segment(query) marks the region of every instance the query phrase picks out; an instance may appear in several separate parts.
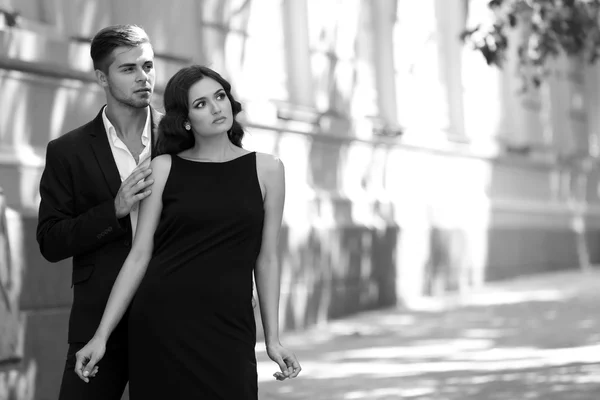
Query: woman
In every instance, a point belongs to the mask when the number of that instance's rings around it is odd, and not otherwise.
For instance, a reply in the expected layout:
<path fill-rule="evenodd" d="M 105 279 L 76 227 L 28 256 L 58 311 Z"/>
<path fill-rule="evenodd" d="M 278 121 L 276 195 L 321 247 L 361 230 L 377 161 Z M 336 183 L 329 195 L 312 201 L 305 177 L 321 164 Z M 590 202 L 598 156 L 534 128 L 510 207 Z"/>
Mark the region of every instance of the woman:
<path fill-rule="evenodd" d="M 256 335 L 252 299 L 252 272 L 255 276 L 268 356 L 281 367 L 274 375 L 279 380 L 296 377 L 301 369 L 295 355 L 279 343 L 278 329 L 279 275 L 276 253 L 277 240 L 282 218 L 285 191 L 283 166 L 280 160 L 270 155 L 246 151 L 240 146 L 244 131 L 235 119 L 242 106 L 232 97 L 230 84 L 214 71 L 203 66 L 191 66 L 178 71 L 168 82 L 164 96 L 166 114 L 160 122 L 156 156 L 151 163 L 152 190 L 141 206 L 138 227 L 132 248 L 114 285 L 102 319 L 93 339 L 77 353 L 76 373 L 87 382 L 96 371 L 95 367 L 103 355 L 108 337 L 127 309 L 135 293 L 129 314 L 129 343 L 130 399 L 257 399 L 257 378 L 255 352 Z"/>

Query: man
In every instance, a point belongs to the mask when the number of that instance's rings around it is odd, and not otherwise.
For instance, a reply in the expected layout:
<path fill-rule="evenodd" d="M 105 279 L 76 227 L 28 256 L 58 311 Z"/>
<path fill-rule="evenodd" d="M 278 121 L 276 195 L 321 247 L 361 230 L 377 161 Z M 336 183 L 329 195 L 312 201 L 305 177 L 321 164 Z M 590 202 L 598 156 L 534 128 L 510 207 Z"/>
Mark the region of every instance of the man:
<path fill-rule="evenodd" d="M 145 31 L 134 25 L 119 25 L 103 29 L 92 39 L 91 52 L 97 81 L 105 91 L 107 104 L 92 121 L 50 142 L 47 147 L 46 164 L 40 183 L 41 200 L 37 232 L 37 238 L 42 256 L 53 263 L 73 256 L 72 284 L 75 289 L 69 324 L 69 348 L 59 396 L 59 400 L 82 399 L 120 400 L 128 380 L 127 363 L 127 318 L 116 328 L 107 345 L 106 355 L 101 364 L 102 371 L 86 384 L 74 372 L 76 352 L 90 340 L 98 326 L 114 282 L 129 252 L 137 224 L 138 202 L 149 195 L 152 182 L 144 179 L 150 175 L 149 162 L 159 116 L 150 106 L 155 76 L 152 47 Z"/>

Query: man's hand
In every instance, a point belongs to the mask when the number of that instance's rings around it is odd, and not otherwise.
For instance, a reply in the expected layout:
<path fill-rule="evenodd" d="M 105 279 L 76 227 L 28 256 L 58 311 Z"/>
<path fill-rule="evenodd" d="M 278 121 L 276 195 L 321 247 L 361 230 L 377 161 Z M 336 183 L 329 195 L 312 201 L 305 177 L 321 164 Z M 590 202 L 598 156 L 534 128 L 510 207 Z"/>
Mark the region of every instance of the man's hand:
<path fill-rule="evenodd" d="M 137 166 L 127 178 L 122 182 L 114 202 L 115 206 L 116 215 L 118 219 L 122 218 L 128 215 L 137 203 L 150 195 L 151 191 L 150 187 L 154 181 L 153 179 L 145 180 L 151 174 L 150 163 L 150 157 Z"/>

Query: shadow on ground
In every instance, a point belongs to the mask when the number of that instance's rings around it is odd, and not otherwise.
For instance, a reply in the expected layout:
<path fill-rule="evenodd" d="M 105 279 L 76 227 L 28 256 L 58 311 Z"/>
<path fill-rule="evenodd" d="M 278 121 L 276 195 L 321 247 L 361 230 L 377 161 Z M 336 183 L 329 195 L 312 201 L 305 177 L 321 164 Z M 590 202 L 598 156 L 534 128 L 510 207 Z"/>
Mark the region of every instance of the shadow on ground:
<path fill-rule="evenodd" d="M 577 272 L 552 274 L 506 282 L 460 298 L 450 297 L 423 305 L 420 310 L 387 310 L 363 314 L 304 332 L 283 335 L 283 343 L 295 351 L 304 367 L 300 378 L 287 382 L 275 382 L 271 376 L 276 366 L 265 357 L 263 344 L 257 345 L 261 399 L 370 399 L 463 400 L 597 400 L 600 392 L 600 316 L 597 311 L 600 298 L 600 271 L 584 274 Z"/>

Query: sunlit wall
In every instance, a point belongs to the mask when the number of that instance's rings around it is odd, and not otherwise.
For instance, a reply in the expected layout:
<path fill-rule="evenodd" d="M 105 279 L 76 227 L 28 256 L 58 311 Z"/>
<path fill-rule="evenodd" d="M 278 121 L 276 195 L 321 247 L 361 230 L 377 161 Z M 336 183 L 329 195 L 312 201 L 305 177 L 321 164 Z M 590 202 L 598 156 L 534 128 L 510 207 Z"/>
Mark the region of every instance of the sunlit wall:
<path fill-rule="evenodd" d="M 565 59 L 556 60 L 554 72 L 543 89 L 518 96 L 519 79 L 511 65 L 501 71 L 488 67 L 480 55 L 462 46 L 457 36 L 465 26 L 490 19 L 483 0 L 172 0 L 168 2 L 142 0 L 0 0 L 0 180 L 7 208 L 0 232 L 10 244 L 0 267 L 0 283 L 13 297 L 0 311 L 3 335 L 0 339 L 0 398 L 11 393 L 17 398 L 55 399 L 64 353 L 68 312 L 71 299 L 69 261 L 53 265 L 40 258 L 35 240 L 38 187 L 47 142 L 93 118 L 103 103 L 103 93 L 94 83 L 87 41 L 104 25 L 135 22 L 147 29 L 156 51 L 157 91 L 153 105 L 161 107 L 160 93 L 169 77 L 180 67 L 194 62 L 209 65 L 230 80 L 245 110 L 239 117 L 247 128 L 246 148 L 277 154 L 286 166 L 287 195 L 280 249 L 282 274 L 281 323 L 285 329 L 300 328 L 361 310 L 398 304 L 410 306 L 432 295 L 476 287 L 489 280 L 554 269 L 584 267 L 598 261 L 598 171 L 595 160 L 599 153 L 599 102 L 600 70 Z"/>

